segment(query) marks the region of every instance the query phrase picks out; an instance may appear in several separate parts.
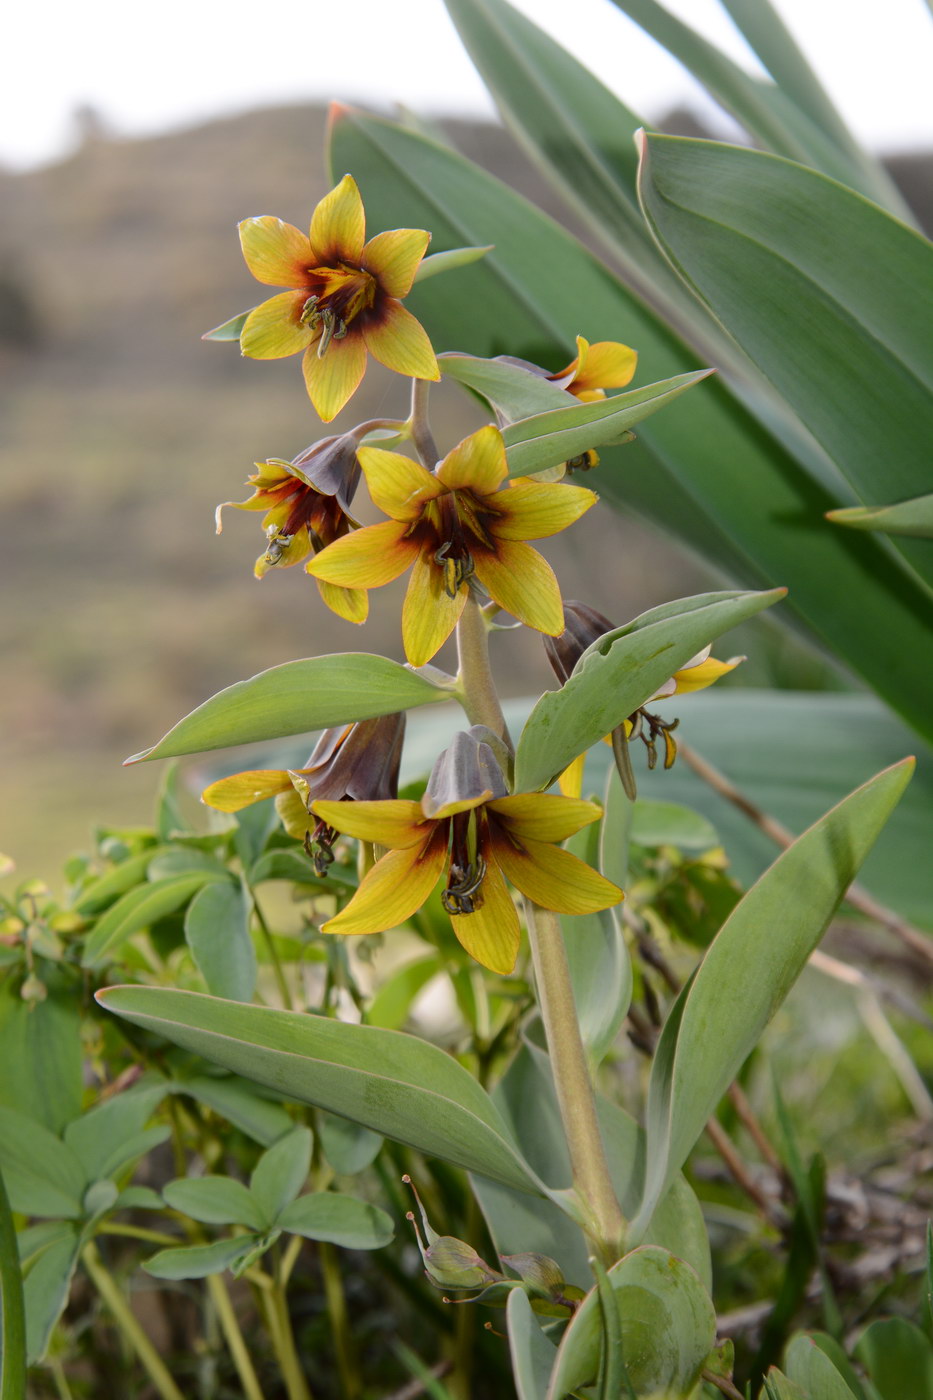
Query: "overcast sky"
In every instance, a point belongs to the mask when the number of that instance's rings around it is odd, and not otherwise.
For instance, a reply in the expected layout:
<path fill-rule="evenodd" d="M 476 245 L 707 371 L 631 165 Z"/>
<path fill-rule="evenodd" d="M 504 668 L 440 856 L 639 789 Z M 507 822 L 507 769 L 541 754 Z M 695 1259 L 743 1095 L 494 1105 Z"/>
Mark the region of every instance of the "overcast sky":
<path fill-rule="evenodd" d="M 66 152 L 73 137 L 73 112 L 79 104 L 92 104 L 118 134 L 148 134 L 261 105 L 339 98 L 381 106 L 400 100 L 420 112 L 490 114 L 493 108 L 459 41 L 441 0 L 286 0 L 264 4 L 234 0 L 83 0 L 47 0 L 47 4 L 9 6 L 5 18 L 7 59 L 0 88 L 0 161 L 14 169 L 52 160 Z M 923 0 L 774 0 L 857 135 L 874 147 L 889 150 L 933 144 L 930 96 L 933 71 L 933 18 Z M 692 95 L 697 111 L 710 111 L 681 69 L 606 0 L 512 0 L 650 120 Z M 756 65 L 715 0 L 668 0 L 666 5 L 753 69 Z"/>

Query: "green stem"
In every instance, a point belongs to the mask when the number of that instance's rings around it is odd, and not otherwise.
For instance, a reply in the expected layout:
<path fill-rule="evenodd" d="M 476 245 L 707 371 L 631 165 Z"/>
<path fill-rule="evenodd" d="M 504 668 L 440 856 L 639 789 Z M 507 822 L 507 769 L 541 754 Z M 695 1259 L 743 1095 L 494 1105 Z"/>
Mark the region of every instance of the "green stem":
<path fill-rule="evenodd" d="M 356 1400 L 361 1393 L 361 1378 L 351 1332 L 342 1276 L 337 1252 L 332 1244 L 319 1242 L 317 1248 L 324 1284 L 326 1303 L 335 1352 L 340 1383 L 340 1393 L 344 1400 Z"/>
<path fill-rule="evenodd" d="M 270 1325 L 270 1331 L 288 1400 L 312 1400 L 311 1393 L 299 1361 L 289 1314 L 285 1292 L 277 1280 L 264 1296 Z"/>
<path fill-rule="evenodd" d="M 471 591 L 457 626 L 457 642 L 459 662 L 459 678 L 463 707 L 471 723 L 487 726 L 512 750 L 512 744 L 491 671 L 488 647 L 488 624 L 476 598 Z"/>
<path fill-rule="evenodd" d="M 0 1400 L 20 1400 L 25 1393 L 26 1377 L 26 1330 L 24 1297 L 16 1234 L 5 1185 L 0 1173 L 0 1302 L 2 1306 L 2 1324 L 0 1328 Z"/>
<path fill-rule="evenodd" d="M 278 989 L 285 1009 L 293 1010 L 294 1006 L 282 965 L 275 947 L 274 938 L 253 890 L 250 890 L 254 911 L 262 933 L 270 959 Z"/>
<path fill-rule="evenodd" d="M 185 1400 L 182 1394 L 152 1343 L 141 1327 L 118 1286 L 104 1265 L 94 1242 L 89 1242 L 82 1251 L 82 1260 L 92 1281 L 128 1344 L 133 1349 L 162 1400 Z"/>
<path fill-rule="evenodd" d="M 61 1360 L 56 1357 L 48 1358 L 48 1364 L 51 1371 L 57 1394 L 60 1400 L 73 1400 L 73 1394 L 70 1388 Z"/>
<path fill-rule="evenodd" d="M 97 1233 L 129 1237 L 165 1246 L 176 1247 L 181 1242 L 178 1237 L 162 1232 L 136 1226 L 110 1221 L 99 1227 Z"/>
<path fill-rule="evenodd" d="M 208 1286 L 224 1336 L 239 1377 L 246 1400 L 264 1400 L 263 1395 L 228 1292 L 221 1275 L 213 1274 L 207 1277 Z"/>
<path fill-rule="evenodd" d="M 412 383 L 410 424 L 411 438 L 420 459 L 426 468 L 433 472 L 439 460 L 439 452 L 429 423 L 427 407 L 431 381 L 413 378 Z"/>
<path fill-rule="evenodd" d="M 594 1095 L 578 1023 L 565 947 L 558 915 L 525 899 L 526 917 L 534 967 L 538 1001 L 547 1040 L 558 1103 L 570 1155 L 574 1185 L 592 1224 L 592 1243 L 609 1265 L 621 1255 L 626 1224 L 614 1192 L 597 1117 Z"/>

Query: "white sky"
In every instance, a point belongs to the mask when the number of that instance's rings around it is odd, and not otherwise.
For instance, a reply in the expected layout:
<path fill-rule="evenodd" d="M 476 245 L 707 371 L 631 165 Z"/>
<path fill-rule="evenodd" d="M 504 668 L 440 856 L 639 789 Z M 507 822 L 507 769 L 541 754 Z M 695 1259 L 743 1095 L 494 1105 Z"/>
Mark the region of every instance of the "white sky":
<path fill-rule="evenodd" d="M 72 114 L 77 104 L 92 103 L 118 134 L 148 134 L 256 106 L 338 97 L 379 106 L 401 101 L 420 112 L 492 114 L 491 104 L 439 0 L 175 0 L 48 0 L 42 4 L 8 6 L 4 27 L 7 57 L 0 89 L 0 161 L 14 169 L 54 159 L 67 151 L 73 137 Z M 873 147 L 889 150 L 933 144 L 933 18 L 922 0 L 775 0 L 781 12 L 856 134 Z M 634 108 L 651 120 L 697 91 L 683 70 L 606 0 L 512 0 L 517 6 L 562 42 Z M 756 66 L 716 0 L 667 0 L 667 6 L 752 68 Z M 696 97 L 695 110 L 710 112 Z"/>

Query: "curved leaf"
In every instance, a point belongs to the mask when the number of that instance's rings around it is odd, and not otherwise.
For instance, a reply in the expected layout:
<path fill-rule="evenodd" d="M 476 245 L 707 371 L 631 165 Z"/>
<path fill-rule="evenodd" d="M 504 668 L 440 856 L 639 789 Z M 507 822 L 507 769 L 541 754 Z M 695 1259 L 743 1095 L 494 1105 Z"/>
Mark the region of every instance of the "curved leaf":
<path fill-rule="evenodd" d="M 827 518 L 834 523 L 852 528 L 867 530 L 877 530 L 885 533 L 914 536 L 928 539 L 933 537 L 933 494 L 929 494 L 910 500 L 905 500 L 889 506 L 858 507 L 842 508 L 827 513 Z"/>
<path fill-rule="evenodd" d="M 319 1192 L 299 1197 L 284 1208 L 277 1219 L 277 1226 L 284 1231 L 301 1235 L 309 1239 L 330 1242 L 343 1248 L 367 1250 L 381 1248 L 390 1242 L 394 1234 L 393 1222 L 385 1212 L 370 1204 L 352 1197 L 331 1192 Z"/>
<path fill-rule="evenodd" d="M 100 966 L 130 936 L 185 905 L 196 892 L 209 883 L 218 881 L 229 883 L 230 876 L 222 867 L 215 872 L 207 869 L 145 883 L 122 896 L 101 918 L 85 941 L 82 957 L 82 966 L 89 968 Z"/>
<path fill-rule="evenodd" d="M 549 1379 L 557 1356 L 556 1348 L 541 1329 L 526 1293 L 520 1287 L 510 1290 L 506 1305 L 506 1315 L 513 1376 L 518 1400 L 546 1400 Z"/>
<path fill-rule="evenodd" d="M 380 656 L 363 653 L 345 653 L 292 661 L 272 668 L 217 693 L 176 724 L 157 744 L 127 759 L 126 763 L 169 757 L 303 733 L 348 722 L 381 716 L 443 699 L 445 690 L 403 665 Z"/>
<path fill-rule="evenodd" d="M 540 1193 L 544 1189 L 522 1159 L 491 1099 L 463 1067 L 438 1048 L 402 1033 L 290 1012 L 244 1005 L 189 992 L 155 988 L 115 987 L 96 994 L 102 1006 L 246 1077 L 277 1090 L 285 1097 L 322 1107 L 432 1155 L 505 1182 L 519 1190 Z"/>
<path fill-rule="evenodd" d="M 162 1192 L 165 1201 L 172 1208 L 183 1213 L 200 1222 L 212 1224 L 239 1224 L 260 1232 L 272 1224 L 272 1219 L 265 1217 L 253 1195 L 242 1182 L 226 1176 L 205 1176 L 172 1181 L 166 1184 Z"/>

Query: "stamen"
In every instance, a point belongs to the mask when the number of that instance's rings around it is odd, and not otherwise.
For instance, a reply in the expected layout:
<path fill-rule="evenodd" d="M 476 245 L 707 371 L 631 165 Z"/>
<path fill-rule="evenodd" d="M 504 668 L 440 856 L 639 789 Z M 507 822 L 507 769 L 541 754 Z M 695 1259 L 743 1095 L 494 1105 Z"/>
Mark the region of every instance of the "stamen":
<path fill-rule="evenodd" d="M 317 345 L 317 357 L 323 360 L 331 340 L 339 326 L 344 323 L 339 322 L 333 309 L 329 307 L 324 307 L 319 314 L 323 325 L 323 330 Z"/>
<path fill-rule="evenodd" d="M 315 873 L 320 879 L 326 877 L 328 868 L 334 861 L 333 845 L 338 835 L 337 831 L 321 820 L 316 825 L 313 831 L 305 833 L 304 843 L 305 851 L 313 862 Z"/>
<path fill-rule="evenodd" d="M 445 582 L 445 591 L 450 598 L 455 598 L 461 586 L 469 580 L 475 572 L 475 566 L 471 555 L 463 544 L 448 540 L 435 553 L 434 562 L 444 570 Z M 453 549 L 458 552 L 452 555 Z"/>
<path fill-rule="evenodd" d="M 304 303 L 299 319 L 301 324 L 308 325 L 313 329 L 316 325 L 320 318 L 320 314 L 317 309 L 320 299 L 317 295 L 310 295 Z"/>
<path fill-rule="evenodd" d="M 469 915 L 482 905 L 482 898 L 475 897 L 479 892 L 487 870 L 486 860 L 478 854 L 475 863 L 468 863 L 464 868 L 451 861 L 448 884 L 441 896 L 443 907 L 449 915 Z"/>
<path fill-rule="evenodd" d="M 266 552 L 263 557 L 263 562 L 269 565 L 274 565 L 280 562 L 287 548 L 292 542 L 293 536 L 288 534 L 278 532 L 273 525 L 269 532 Z"/>

